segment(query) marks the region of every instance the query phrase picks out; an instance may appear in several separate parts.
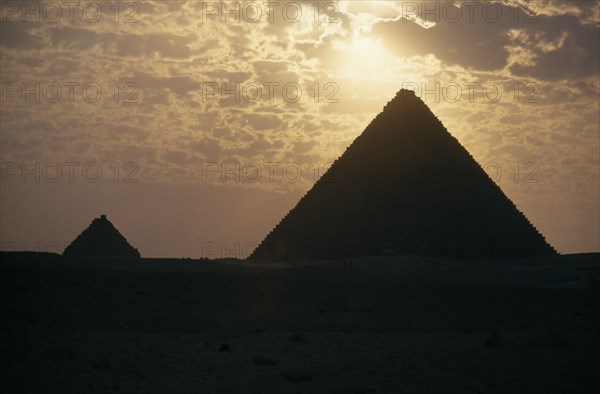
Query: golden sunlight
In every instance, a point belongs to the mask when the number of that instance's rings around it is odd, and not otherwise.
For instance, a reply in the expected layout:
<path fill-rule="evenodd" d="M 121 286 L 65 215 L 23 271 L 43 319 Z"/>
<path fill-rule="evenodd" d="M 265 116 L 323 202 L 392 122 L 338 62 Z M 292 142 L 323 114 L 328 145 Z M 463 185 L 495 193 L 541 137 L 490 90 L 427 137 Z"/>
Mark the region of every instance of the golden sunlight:
<path fill-rule="evenodd" d="M 336 43 L 338 48 L 343 54 L 339 60 L 340 75 L 342 78 L 357 79 L 386 79 L 385 74 L 380 71 L 374 72 L 376 69 L 383 70 L 389 68 L 390 64 L 394 64 L 397 60 L 384 47 L 380 39 L 354 37 L 349 42 L 339 41 Z"/>

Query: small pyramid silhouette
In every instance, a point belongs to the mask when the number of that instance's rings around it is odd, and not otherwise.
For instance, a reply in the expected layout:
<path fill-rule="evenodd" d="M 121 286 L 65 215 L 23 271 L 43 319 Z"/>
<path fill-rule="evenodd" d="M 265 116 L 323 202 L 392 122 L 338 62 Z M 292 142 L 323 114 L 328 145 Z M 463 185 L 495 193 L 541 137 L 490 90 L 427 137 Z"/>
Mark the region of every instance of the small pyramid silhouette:
<path fill-rule="evenodd" d="M 91 256 L 141 258 L 137 249 L 133 248 L 126 239 L 113 225 L 106 217 L 106 215 L 101 215 L 101 217 L 94 219 L 90 225 L 64 250 L 63 255 L 68 256 Z"/>
<path fill-rule="evenodd" d="M 364 256 L 389 255 L 434 255 L 465 258 L 491 257 L 498 258 L 557 254 L 537 230 L 504 194 L 461 144 L 445 128 L 420 98 L 411 91 L 402 89 L 384 108 L 313 187 L 267 236 L 249 258 L 253 260 L 335 259 Z"/>

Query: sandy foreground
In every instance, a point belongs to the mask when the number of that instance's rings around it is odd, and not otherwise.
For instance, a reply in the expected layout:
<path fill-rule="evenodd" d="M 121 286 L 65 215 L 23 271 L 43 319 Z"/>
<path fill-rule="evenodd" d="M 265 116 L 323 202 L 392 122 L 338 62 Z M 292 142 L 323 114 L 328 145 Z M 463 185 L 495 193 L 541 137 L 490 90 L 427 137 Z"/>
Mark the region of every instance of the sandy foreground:
<path fill-rule="evenodd" d="M 3 393 L 75 393 L 100 392 L 149 393 L 597 393 L 600 389 L 600 254 L 590 254 L 505 262 L 445 260 L 432 258 L 384 257 L 350 261 L 292 265 L 145 259 L 138 261 L 66 259 L 59 256 L 3 253 L 0 265 L 1 318 L 0 323 L 1 385 Z"/>

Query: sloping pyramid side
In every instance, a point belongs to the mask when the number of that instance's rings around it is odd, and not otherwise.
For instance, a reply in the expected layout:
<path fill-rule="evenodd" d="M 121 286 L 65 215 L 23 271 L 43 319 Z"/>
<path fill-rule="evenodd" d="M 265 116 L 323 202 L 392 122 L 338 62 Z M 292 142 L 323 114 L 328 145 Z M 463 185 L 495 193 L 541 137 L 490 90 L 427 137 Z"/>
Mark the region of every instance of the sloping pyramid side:
<path fill-rule="evenodd" d="M 63 255 L 68 256 L 91 256 L 114 257 L 120 257 L 139 258 L 140 254 L 137 249 L 133 248 L 126 239 L 103 214 L 100 218 L 94 219 L 90 225 L 64 250 Z"/>
<path fill-rule="evenodd" d="M 425 104 L 410 91 L 402 90 L 369 125 L 313 187 L 267 236 L 249 258 L 257 260 L 331 259 L 388 254 L 438 255 L 456 257 L 515 257 L 556 254 L 554 250 L 463 147 L 446 129 Z"/>

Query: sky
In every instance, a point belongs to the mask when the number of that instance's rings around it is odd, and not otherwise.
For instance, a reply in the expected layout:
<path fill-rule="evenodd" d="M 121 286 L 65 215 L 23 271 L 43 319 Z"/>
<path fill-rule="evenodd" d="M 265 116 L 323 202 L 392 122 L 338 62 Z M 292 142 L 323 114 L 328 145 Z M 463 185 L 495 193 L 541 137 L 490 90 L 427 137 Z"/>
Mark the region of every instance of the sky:
<path fill-rule="evenodd" d="M 550 243 L 561 253 L 600 252 L 600 119 L 599 44 L 600 2 L 596 1 L 317 1 L 263 2 L 137 1 L 125 2 L 1 1 L 0 48 L 0 160 L 3 168 L 0 195 L 0 249 L 60 252 L 95 218 L 104 213 L 144 257 L 246 257 L 402 87 L 413 89 Z"/>

